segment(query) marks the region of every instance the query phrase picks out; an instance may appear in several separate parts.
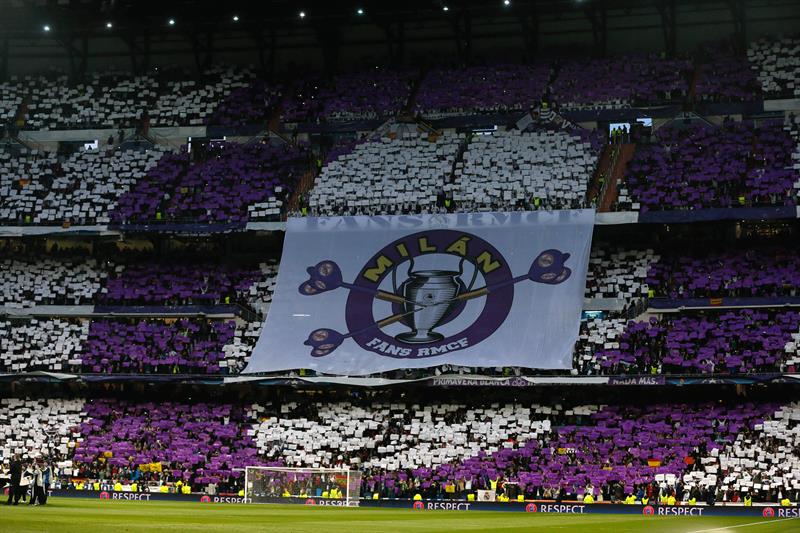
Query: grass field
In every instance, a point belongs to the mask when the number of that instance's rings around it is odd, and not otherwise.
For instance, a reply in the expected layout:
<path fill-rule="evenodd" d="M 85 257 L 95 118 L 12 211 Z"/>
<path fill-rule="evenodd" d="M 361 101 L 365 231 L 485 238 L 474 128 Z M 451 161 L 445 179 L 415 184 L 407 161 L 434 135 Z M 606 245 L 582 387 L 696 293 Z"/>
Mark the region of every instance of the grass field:
<path fill-rule="evenodd" d="M 0 506 L 0 532 L 111 532 L 167 531 L 173 533 L 187 531 L 210 532 L 218 531 L 236 532 L 327 533 L 458 532 L 541 532 L 676 533 L 723 532 L 746 533 L 800 533 L 800 519 L 782 520 L 760 520 L 751 518 L 705 517 L 653 517 L 610 515 L 550 515 L 504 512 L 415 511 L 411 510 L 327 508 L 284 505 L 208 504 L 176 502 L 137 502 L 52 498 L 45 507 Z"/>

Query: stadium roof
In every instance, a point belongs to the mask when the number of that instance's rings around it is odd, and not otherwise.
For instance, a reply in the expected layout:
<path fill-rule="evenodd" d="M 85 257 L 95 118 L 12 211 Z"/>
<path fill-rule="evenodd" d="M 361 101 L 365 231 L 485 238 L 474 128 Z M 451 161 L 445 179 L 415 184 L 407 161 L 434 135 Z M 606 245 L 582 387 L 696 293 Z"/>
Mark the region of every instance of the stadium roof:
<path fill-rule="evenodd" d="M 719 0 L 653 0 L 647 3 L 640 0 L 405 0 L 398 2 L 382 0 L 266 0 L 255 2 L 251 0 L 182 0 L 164 1 L 142 0 L 71 0 L 65 3 L 54 4 L 45 0 L 0 0 L 5 6 L 0 21 L 0 32 L 12 35 L 31 33 L 40 34 L 45 24 L 56 30 L 71 32 L 98 33 L 112 29 L 146 30 L 154 32 L 170 30 L 170 19 L 183 28 L 212 29 L 223 30 L 227 27 L 276 23 L 321 22 L 346 25 L 364 21 L 378 24 L 399 19 L 416 20 L 455 15 L 466 12 L 474 16 L 487 17 L 529 14 L 533 11 L 539 14 L 554 14 L 583 11 L 589 9 L 623 10 L 662 5 L 676 5 L 682 8 L 698 8 L 704 5 L 721 5 Z M 790 3 L 794 0 L 778 0 L 771 3 Z M 754 0 L 737 0 L 741 3 L 752 3 Z"/>

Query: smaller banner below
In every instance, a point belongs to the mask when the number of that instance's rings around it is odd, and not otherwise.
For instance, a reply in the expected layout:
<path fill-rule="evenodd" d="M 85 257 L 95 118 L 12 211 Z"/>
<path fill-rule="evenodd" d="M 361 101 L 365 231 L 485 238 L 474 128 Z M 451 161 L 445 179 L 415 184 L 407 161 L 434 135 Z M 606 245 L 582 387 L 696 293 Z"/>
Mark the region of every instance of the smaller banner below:
<path fill-rule="evenodd" d="M 395 369 L 431 367 L 446 364 L 483 367 L 515 366 L 548 369 L 571 369 L 573 348 L 578 334 L 594 218 L 593 210 L 364 217 L 296 218 L 288 220 L 277 288 L 263 329 L 245 373 L 268 372 L 304 368 L 335 375 L 366 375 Z"/>

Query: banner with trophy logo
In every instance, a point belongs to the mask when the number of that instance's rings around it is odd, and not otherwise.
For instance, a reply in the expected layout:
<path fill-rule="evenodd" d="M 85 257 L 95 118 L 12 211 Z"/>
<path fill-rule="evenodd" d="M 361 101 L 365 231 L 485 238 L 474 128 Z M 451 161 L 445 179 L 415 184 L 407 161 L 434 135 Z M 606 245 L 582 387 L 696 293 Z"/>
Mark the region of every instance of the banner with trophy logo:
<path fill-rule="evenodd" d="M 288 222 L 277 286 L 264 328 L 250 358 L 246 373 L 268 372 L 303 368 L 334 375 L 363 375 L 403 368 L 431 367 L 446 364 L 475 367 L 517 366 L 546 369 L 567 369 L 572 367 L 573 346 L 578 336 L 594 219 L 593 210 L 360 217 L 292 218 Z"/>

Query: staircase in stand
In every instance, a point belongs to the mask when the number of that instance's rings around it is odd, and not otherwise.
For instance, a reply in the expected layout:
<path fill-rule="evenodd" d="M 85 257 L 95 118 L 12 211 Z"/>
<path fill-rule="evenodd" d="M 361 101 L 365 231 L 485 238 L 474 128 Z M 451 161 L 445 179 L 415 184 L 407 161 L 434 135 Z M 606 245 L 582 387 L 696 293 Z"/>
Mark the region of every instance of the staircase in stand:
<path fill-rule="evenodd" d="M 597 163 L 591 182 L 587 191 L 586 200 L 587 205 L 594 205 L 595 199 L 599 197 L 603 191 L 605 184 L 603 177 L 611 175 L 611 161 L 615 146 L 606 144 L 603 149 Z"/>
<path fill-rule="evenodd" d="M 618 194 L 618 186 L 623 180 L 626 171 L 627 165 L 634 156 L 636 149 L 636 144 L 630 143 L 628 144 L 620 144 L 614 146 L 615 150 L 612 154 L 610 172 L 607 176 L 602 193 L 598 202 L 598 212 L 608 212 L 617 200 Z"/>
<path fill-rule="evenodd" d="M 26 96 L 18 108 L 16 114 L 14 118 L 14 123 L 17 127 L 22 128 L 25 124 L 25 118 L 29 106 L 31 101 L 31 96 Z"/>
<path fill-rule="evenodd" d="M 419 89 L 428 71 L 424 68 L 420 70 L 419 75 L 413 83 L 411 91 L 407 99 L 405 104 L 400 113 L 400 117 L 407 119 L 411 119 L 414 115 L 414 110 Z"/>
<path fill-rule="evenodd" d="M 316 170 L 311 168 L 305 172 L 298 182 L 297 186 L 286 204 L 286 208 L 284 211 L 284 221 L 287 214 L 299 211 L 299 200 L 313 188 L 317 174 Z"/>

